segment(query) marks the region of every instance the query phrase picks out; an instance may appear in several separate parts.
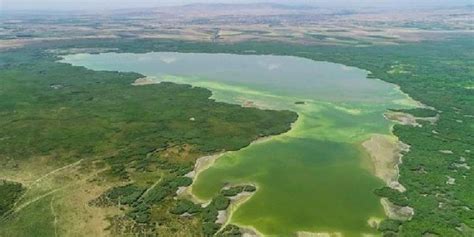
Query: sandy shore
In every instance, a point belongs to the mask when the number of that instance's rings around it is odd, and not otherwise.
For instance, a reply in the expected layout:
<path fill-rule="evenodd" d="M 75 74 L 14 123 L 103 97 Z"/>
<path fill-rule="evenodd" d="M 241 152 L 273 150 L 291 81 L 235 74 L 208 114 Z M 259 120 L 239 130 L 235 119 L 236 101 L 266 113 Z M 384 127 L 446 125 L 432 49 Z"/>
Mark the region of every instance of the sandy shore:
<path fill-rule="evenodd" d="M 220 223 L 223 224 L 223 227 L 229 223 L 231 219 L 233 212 L 241 205 L 251 198 L 251 196 L 255 193 L 253 192 L 242 192 L 233 197 L 229 197 L 231 201 L 231 202 L 227 210 L 223 210 L 221 215 L 221 219 L 218 219 L 216 223 Z"/>
<path fill-rule="evenodd" d="M 409 146 L 403 143 L 393 136 L 379 134 L 375 134 L 368 140 L 363 142 L 362 145 L 368 152 L 372 159 L 375 176 L 383 180 L 387 186 L 402 192 L 407 190 L 398 182 L 399 172 L 398 166 L 402 163 L 402 156 L 401 151 L 409 151 Z M 381 198 L 381 203 L 387 216 L 392 219 L 403 220 L 409 220 L 414 213 L 413 209 L 409 207 L 399 207 L 389 202 L 387 198 Z"/>
<path fill-rule="evenodd" d="M 410 220 L 411 218 L 414 214 L 414 209 L 410 207 L 401 207 L 396 205 L 392 203 L 386 198 L 381 198 L 381 203 L 387 215 L 390 219 L 400 220 L 403 221 Z"/>
<path fill-rule="evenodd" d="M 393 121 L 399 124 L 413 126 L 422 126 L 417 122 L 417 118 L 412 115 L 407 113 L 391 111 L 388 111 L 384 113 L 384 117 L 388 120 Z"/>
<path fill-rule="evenodd" d="M 388 187 L 399 190 L 399 191 L 404 193 L 405 189 L 398 181 L 399 171 L 398 166 L 402 161 L 402 156 L 401 152 L 409 150 L 409 146 L 399 141 L 396 137 L 387 135 L 378 134 L 374 134 L 370 139 L 363 142 L 362 145 L 368 152 L 370 155 L 372 160 L 374 171 L 375 176 L 376 176 L 384 181 Z"/>
<path fill-rule="evenodd" d="M 207 169 L 213 165 L 218 158 L 219 158 L 226 153 L 224 152 L 216 154 L 202 157 L 197 159 L 193 170 L 184 176 L 194 179 L 193 180 L 193 182 L 195 181 L 197 176 L 203 171 Z M 192 184 L 191 186 L 185 187 L 180 187 L 177 191 L 177 196 L 187 198 L 193 201 L 194 203 L 198 203 L 202 205 L 206 205 L 211 201 L 209 200 L 203 200 L 199 198 L 192 193 Z"/>
<path fill-rule="evenodd" d="M 439 117 L 439 114 L 433 117 L 416 117 L 408 113 L 389 111 L 384 113 L 384 117 L 388 120 L 390 120 L 403 125 L 416 126 L 421 127 L 422 125 L 417 121 L 426 121 L 432 123 L 430 124 L 434 124 L 438 121 Z"/>
<path fill-rule="evenodd" d="M 158 78 L 152 77 L 143 77 L 135 80 L 132 84 L 134 86 L 139 86 L 155 84 L 159 84 L 161 82 L 156 79 Z"/>

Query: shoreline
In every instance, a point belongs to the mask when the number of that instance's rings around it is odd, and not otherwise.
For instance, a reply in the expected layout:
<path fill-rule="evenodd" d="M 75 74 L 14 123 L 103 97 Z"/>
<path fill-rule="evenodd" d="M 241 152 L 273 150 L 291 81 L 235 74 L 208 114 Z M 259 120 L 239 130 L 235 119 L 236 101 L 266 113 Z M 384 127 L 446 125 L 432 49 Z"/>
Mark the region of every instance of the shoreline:
<path fill-rule="evenodd" d="M 208 205 L 213 200 L 203 200 L 196 196 L 192 191 L 193 185 L 194 183 L 201 173 L 209 168 L 220 158 L 224 155 L 230 152 L 237 152 L 235 151 L 226 151 L 215 154 L 201 157 L 197 159 L 193 170 L 184 176 L 190 178 L 194 181 L 189 187 L 180 187 L 176 193 L 178 197 L 186 198 L 197 204 L 199 204 L 204 207 Z M 255 192 L 243 192 L 231 198 L 231 203 L 227 209 L 219 212 L 217 222 L 225 218 L 221 228 L 219 231 L 230 223 L 232 216 L 236 209 L 247 201 L 257 192 L 259 188 L 257 184 L 253 183 L 252 184 L 256 188 Z M 300 116 L 299 113 L 297 119 L 291 124 L 289 130 L 280 134 L 272 135 L 258 138 L 245 147 L 244 147 L 237 151 L 251 147 L 253 145 L 263 143 L 275 139 L 288 133 L 293 130 L 296 125 L 300 120 Z M 232 223 L 240 228 L 243 237 L 263 237 L 265 235 L 252 226 L 241 225 L 237 223 Z"/>
<path fill-rule="evenodd" d="M 399 167 L 403 162 L 403 152 L 409 152 L 410 146 L 399 139 L 393 132 L 394 124 L 390 128 L 390 134 L 371 134 L 370 138 L 362 142 L 361 145 L 365 151 L 369 154 L 372 164 L 373 170 L 373 174 L 384 182 L 386 186 L 403 193 L 406 189 L 399 181 L 400 174 Z M 414 214 L 414 209 L 408 206 L 404 207 L 398 206 L 392 203 L 387 198 L 381 197 L 380 202 L 387 218 L 405 221 L 411 219 Z M 419 118 L 407 113 L 390 111 L 383 112 L 384 119 L 400 125 L 416 127 L 422 125 L 417 122 Z M 403 91 L 400 85 L 380 79 L 377 79 L 394 85 L 396 90 L 405 96 L 412 106 L 416 108 L 425 108 L 435 110 L 435 108 L 424 104 L 414 99 L 407 93 Z M 436 123 L 438 117 L 426 119 L 432 123 Z"/>
<path fill-rule="evenodd" d="M 408 146 L 401 142 L 393 135 L 372 134 L 368 140 L 362 142 L 362 146 L 370 155 L 375 176 L 383 180 L 386 185 L 399 191 L 404 193 L 405 189 L 398 181 L 399 173 L 398 165 L 402 163 L 402 151 Z M 233 151 L 226 151 L 201 157 L 196 160 L 192 171 L 184 176 L 191 178 L 193 182 L 190 186 L 179 188 L 176 193 L 178 197 L 183 197 L 203 206 L 208 205 L 212 199 L 208 200 L 201 199 L 193 193 L 193 187 L 200 174 L 214 165 L 216 161 L 228 152 L 235 152 Z M 243 193 L 236 196 L 231 202 L 230 206 L 225 210 L 219 213 L 219 219 L 224 220 L 223 227 L 229 223 L 235 210 L 241 205 L 251 198 L 252 194 Z M 298 113 L 298 118 L 291 125 L 287 131 L 279 134 L 257 138 L 246 146 L 236 151 L 251 147 L 251 145 L 266 142 L 288 133 L 294 130 L 294 125 L 298 123 L 300 115 Z M 162 82 L 153 77 L 145 76 L 135 80 L 131 86 L 144 86 L 152 84 L 158 84 Z M 389 200 L 381 200 L 386 216 L 390 217 L 396 214 L 393 207 L 385 203 Z M 423 106 L 422 104 L 414 100 L 407 94 L 402 91 L 398 85 L 393 84 L 406 98 L 409 103 L 416 106 Z M 308 236 L 324 236 L 332 233 L 314 233 L 303 231 L 297 231 L 297 235 Z M 400 117 L 401 122 L 407 123 L 416 126 L 416 119 L 410 118 L 406 118 L 398 114 L 394 117 Z M 262 109 L 259 105 L 251 101 L 245 100 L 240 105 L 243 107 L 254 107 Z M 264 236 L 254 228 L 236 224 L 243 230 L 247 229 L 257 234 L 254 236 Z M 383 116 L 388 120 L 395 122 L 390 116 Z M 211 98 L 215 95 L 211 88 L 205 88 L 211 91 Z"/>
<path fill-rule="evenodd" d="M 409 152 L 409 145 L 403 143 L 394 134 L 372 134 L 369 139 L 365 140 L 360 144 L 370 157 L 374 175 L 383 181 L 385 185 L 401 192 L 405 192 L 405 187 L 398 182 L 399 172 L 399 165 L 402 164 L 402 152 Z M 380 198 L 380 202 L 384 210 L 386 217 L 399 220 L 410 220 L 414 213 L 412 207 L 399 207 L 389 202 L 387 198 Z M 227 151 L 211 155 L 201 157 L 196 160 L 195 168 L 185 176 L 193 179 L 193 183 L 199 176 L 199 174 L 211 167 L 217 160 L 227 153 L 236 151 Z M 226 221 L 222 224 L 222 228 L 229 224 L 233 214 L 236 209 L 250 199 L 254 193 L 241 193 L 231 199 L 231 203 L 227 209 L 219 213 Z M 191 185 L 177 191 L 178 196 L 185 197 L 198 204 L 205 206 L 209 204 L 211 200 L 205 200 L 201 199 L 192 193 L 192 189 L 193 185 Z M 244 236 L 251 237 L 262 237 L 266 236 L 253 227 L 239 224 L 240 223 L 232 223 L 240 228 Z M 298 119 L 291 124 L 291 128 L 285 133 L 258 138 L 242 149 L 246 149 L 252 145 L 266 142 L 288 133 L 293 129 L 300 119 Z M 299 231 L 295 233 L 298 237 L 315 236 L 319 237 L 334 236 L 339 236 L 337 232 L 332 233 Z M 256 187 L 258 192 L 258 186 L 251 184 Z"/>
<path fill-rule="evenodd" d="M 226 210 L 222 211 L 224 214 L 224 221 L 223 221 L 221 229 L 222 229 L 229 224 L 230 224 L 232 217 L 234 213 L 240 206 L 246 202 L 254 195 L 257 190 L 258 192 L 258 185 L 254 184 L 250 184 L 256 187 L 256 191 L 254 192 L 242 192 L 233 197 L 230 197 L 231 201 L 230 205 L 229 206 Z M 265 235 L 264 234 L 260 232 L 255 228 L 251 226 L 242 225 L 237 223 L 232 223 L 235 225 L 239 227 L 243 236 L 248 237 L 262 237 Z"/>
<path fill-rule="evenodd" d="M 384 182 L 386 186 L 401 192 L 405 192 L 406 188 L 398 182 L 399 174 L 399 165 L 403 163 L 403 156 L 402 152 L 408 152 L 410 147 L 406 144 L 402 142 L 394 135 L 373 134 L 369 139 L 364 141 L 361 145 L 367 152 L 372 160 L 373 168 L 373 174 Z M 413 207 L 401 207 L 392 203 L 386 198 L 380 198 L 380 202 L 387 218 L 399 220 L 410 220 L 414 213 Z"/>
<path fill-rule="evenodd" d="M 209 168 L 220 158 L 225 154 L 233 152 L 237 152 L 243 149 L 247 149 L 253 145 L 263 143 L 275 139 L 288 133 L 293 130 L 295 126 L 300 120 L 300 116 L 298 113 L 297 119 L 292 123 L 291 123 L 290 127 L 287 131 L 280 134 L 266 136 L 260 137 L 253 141 L 248 145 L 238 150 L 234 151 L 226 151 L 211 155 L 201 157 L 197 159 L 193 170 L 184 176 L 190 178 L 194 181 L 190 186 L 186 187 L 182 187 L 182 189 L 178 189 L 177 196 L 186 197 L 193 201 L 193 202 L 201 204 L 206 204 L 212 200 L 205 200 L 201 199 L 195 195 L 192 191 L 193 185 L 194 183 L 201 173 Z"/>
<path fill-rule="evenodd" d="M 409 150 L 409 146 L 398 140 L 396 136 L 392 135 L 376 134 L 372 134 L 370 138 L 362 143 L 363 148 L 366 150 L 370 157 L 372 162 L 374 175 L 383 181 L 389 187 L 397 190 L 401 192 L 405 192 L 405 188 L 398 182 L 399 170 L 398 166 L 402 163 L 402 152 Z"/>
<path fill-rule="evenodd" d="M 198 178 L 201 173 L 209 168 L 220 158 L 224 155 L 230 152 L 237 152 L 235 151 L 226 151 L 218 153 L 212 155 L 204 156 L 197 159 L 193 170 L 185 175 L 183 176 L 191 178 L 193 182 L 190 186 L 184 187 L 180 187 L 177 192 L 177 197 L 184 197 L 188 198 L 195 203 L 199 204 L 204 205 L 208 204 L 212 200 L 204 200 L 198 197 L 192 192 L 192 188 L 195 180 Z M 281 134 L 269 136 L 262 137 L 258 138 L 242 149 L 248 148 L 252 145 L 261 143 L 269 141 L 287 132 Z M 292 129 L 291 127 L 289 131 Z M 255 184 L 251 184 L 255 186 Z M 236 150 L 239 151 L 241 150 Z"/>
<path fill-rule="evenodd" d="M 138 78 L 133 82 L 130 84 L 133 86 L 143 86 L 155 84 L 160 84 L 160 81 L 156 80 L 158 78 L 149 76 L 144 76 L 139 78 Z"/>
<path fill-rule="evenodd" d="M 282 133 L 258 138 L 246 146 L 236 151 L 225 151 L 201 157 L 196 160 L 193 170 L 183 176 L 191 178 L 193 182 L 190 186 L 178 188 L 176 192 L 177 197 L 189 199 L 194 203 L 199 204 L 203 207 L 209 205 L 212 200 L 205 200 L 198 197 L 193 193 L 192 189 L 194 183 L 201 173 L 209 168 L 220 158 L 224 155 L 230 152 L 234 152 L 249 148 L 250 146 L 266 142 L 288 133 L 293 130 L 295 126 L 300 120 L 301 115 L 294 111 L 297 115 L 297 119 L 290 124 L 290 128 L 286 131 Z M 222 224 L 222 225 L 218 232 L 220 231 L 231 222 L 232 216 L 236 209 L 238 208 L 252 197 L 259 188 L 257 184 L 252 183 L 251 185 L 257 189 L 253 192 L 242 192 L 233 197 L 230 197 L 231 201 L 229 207 L 225 210 L 218 211 L 218 216 L 216 222 Z M 232 223 L 239 227 L 243 237 L 264 237 L 265 235 L 252 226 L 241 225 L 237 223 Z M 155 77 L 145 76 L 135 80 L 131 85 L 134 86 L 143 86 L 162 83 Z M 253 107 L 259 109 L 267 109 L 252 102 L 254 101 L 245 100 L 239 105 L 243 107 Z M 212 92 L 211 99 L 214 94 L 211 89 L 207 88 Z"/>
<path fill-rule="evenodd" d="M 409 151 L 409 146 L 400 141 L 395 135 L 377 134 L 371 134 L 369 139 L 362 142 L 361 145 L 370 156 L 373 169 L 373 175 L 380 179 L 389 187 L 402 192 L 406 191 L 405 187 L 398 182 L 399 172 L 399 166 L 402 162 L 402 151 Z M 226 151 L 201 157 L 197 159 L 193 170 L 184 176 L 192 178 L 193 182 L 190 186 L 178 189 L 177 196 L 186 198 L 204 207 L 209 204 L 212 200 L 205 200 L 200 198 L 193 193 L 193 189 L 194 183 L 202 172 L 211 167 L 220 158 L 229 152 L 234 152 L 249 148 L 251 145 L 266 142 L 277 137 L 291 132 L 299 120 L 300 116 L 299 113 L 297 120 L 292 123 L 289 130 L 284 133 L 268 136 L 258 138 L 245 147 L 235 151 Z M 223 228 L 229 224 L 233 214 L 236 209 L 252 197 L 253 193 L 241 193 L 232 198 L 228 209 L 219 211 L 217 223 L 221 223 Z M 413 214 L 413 210 L 409 207 L 399 207 L 391 203 L 385 198 L 380 198 L 380 202 L 384 210 L 386 217 L 393 219 L 409 219 Z M 385 112 L 384 118 L 395 123 L 413 126 L 419 126 L 415 117 L 404 113 L 394 113 Z M 265 236 L 253 227 L 232 223 L 240 228 L 244 236 Z M 153 84 L 157 84 L 161 82 L 152 77 L 143 77 L 138 79 L 131 85 L 136 86 L 143 86 Z M 298 231 L 296 236 L 331 236 L 341 234 L 337 232 L 334 233 Z M 410 97 L 408 94 L 404 93 L 398 85 L 393 84 L 400 93 L 402 93 L 410 103 L 416 107 L 428 107 Z M 243 107 L 252 107 L 265 109 L 252 101 L 244 100 L 239 104 Z M 368 220 L 369 226 L 371 221 Z"/>
<path fill-rule="evenodd" d="M 205 205 L 209 204 L 211 200 L 205 200 L 201 199 L 195 195 L 193 194 L 192 189 L 193 184 L 195 180 L 196 180 L 200 173 L 209 168 L 214 164 L 216 160 L 220 158 L 223 155 L 227 153 L 225 152 L 221 152 L 213 155 L 204 156 L 197 159 L 195 163 L 194 168 L 191 172 L 187 173 L 184 177 L 188 177 L 192 179 L 193 183 L 189 186 L 185 187 L 180 187 L 177 191 L 176 193 L 178 197 L 184 197 L 189 199 L 193 202 L 197 204 Z"/>

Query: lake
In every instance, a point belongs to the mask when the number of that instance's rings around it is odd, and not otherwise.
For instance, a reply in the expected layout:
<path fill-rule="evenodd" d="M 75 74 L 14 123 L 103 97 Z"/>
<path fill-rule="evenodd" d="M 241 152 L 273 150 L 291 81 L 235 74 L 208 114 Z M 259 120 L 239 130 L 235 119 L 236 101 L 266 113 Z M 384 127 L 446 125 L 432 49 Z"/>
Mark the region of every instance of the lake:
<path fill-rule="evenodd" d="M 384 119 L 383 114 L 388 108 L 405 108 L 413 106 L 413 102 L 394 85 L 375 79 L 366 79 L 368 71 L 329 62 L 318 62 L 301 58 L 285 56 L 274 56 L 154 52 L 143 54 L 115 53 L 67 55 L 62 61 L 95 70 L 108 70 L 140 73 L 155 81 L 170 81 L 208 88 L 213 92 L 212 98 L 218 101 L 254 106 L 267 109 L 290 110 L 297 112 L 300 116 L 289 132 L 249 146 L 239 151 L 227 152 L 209 168 L 198 175 L 192 186 L 193 194 L 203 200 L 209 200 L 228 184 L 254 183 L 258 188 L 253 196 L 233 211 L 230 223 L 254 228 L 265 235 L 293 236 L 298 231 L 336 233 L 341 233 L 345 236 L 359 236 L 363 234 L 378 234 L 369 224 L 369 219 L 383 219 L 385 215 L 379 199 L 372 191 L 384 185 L 383 181 L 374 176 L 372 163 L 369 155 L 360 144 L 375 134 L 390 134 L 391 122 Z"/>

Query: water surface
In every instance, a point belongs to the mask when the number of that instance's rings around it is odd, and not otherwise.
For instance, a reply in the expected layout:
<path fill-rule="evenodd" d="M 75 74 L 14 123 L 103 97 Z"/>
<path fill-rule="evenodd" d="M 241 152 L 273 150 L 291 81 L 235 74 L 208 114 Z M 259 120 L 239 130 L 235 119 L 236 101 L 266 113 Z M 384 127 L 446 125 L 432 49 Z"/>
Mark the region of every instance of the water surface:
<path fill-rule="evenodd" d="M 252 227 L 267 235 L 292 236 L 298 231 L 342 233 L 346 236 L 357 236 L 377 233 L 368 223 L 369 218 L 384 218 L 384 213 L 378 198 L 373 194 L 373 190 L 384 185 L 382 181 L 373 176 L 369 155 L 362 149 L 360 143 L 375 133 L 389 134 L 391 123 L 383 119 L 383 112 L 388 108 L 402 108 L 410 105 L 410 100 L 393 85 L 379 80 L 366 79 L 367 71 L 328 62 L 317 62 L 297 57 L 215 54 L 165 53 L 130 54 L 105 53 L 96 55 L 80 54 L 66 56 L 62 61 L 96 70 L 110 70 L 138 72 L 158 81 L 185 83 L 208 88 L 213 91 L 213 98 L 219 101 L 242 104 L 250 104 L 273 109 L 288 109 L 298 112 L 299 118 L 291 131 L 264 142 L 252 145 L 239 151 L 227 153 L 210 168 L 200 174 L 192 186 L 193 193 L 201 199 L 208 200 L 217 194 L 222 187 L 229 184 L 252 183 L 258 186 L 258 191 L 232 214 L 231 222 L 239 225 Z M 306 104 L 294 104 L 303 100 Z"/>

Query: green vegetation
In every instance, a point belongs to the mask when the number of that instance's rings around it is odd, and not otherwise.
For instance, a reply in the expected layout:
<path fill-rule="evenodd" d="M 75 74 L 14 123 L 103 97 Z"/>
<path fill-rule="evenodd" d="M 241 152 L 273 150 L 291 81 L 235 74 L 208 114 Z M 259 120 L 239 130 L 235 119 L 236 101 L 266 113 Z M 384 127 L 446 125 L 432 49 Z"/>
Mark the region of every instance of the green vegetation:
<path fill-rule="evenodd" d="M 212 200 L 210 204 L 203 209 L 202 214 L 203 226 L 202 230 L 205 236 L 212 236 L 220 229 L 221 225 L 216 223 L 215 223 L 217 219 L 218 213 L 218 211 L 222 210 L 226 210 L 230 203 L 230 199 L 222 195 L 218 195 Z"/>
<path fill-rule="evenodd" d="M 221 229 L 221 224 L 215 223 L 218 215 L 218 211 L 226 210 L 229 206 L 231 201 L 228 197 L 235 196 L 242 192 L 252 192 L 257 191 L 255 187 L 251 185 L 244 185 L 242 186 L 236 186 L 221 190 L 221 194 L 214 197 L 210 204 L 205 207 L 201 208 L 199 205 L 195 204 L 191 201 L 184 199 L 178 200 L 176 207 L 171 210 L 170 212 L 177 215 L 181 215 L 186 213 L 191 215 L 195 214 L 200 213 L 203 224 L 202 231 L 205 236 L 211 236 L 215 235 L 218 230 Z M 231 225 L 226 225 L 216 236 L 241 236 L 240 230 L 237 226 Z"/>
<path fill-rule="evenodd" d="M 27 48 L 0 53 L 0 139 L 0 159 L 2 176 L 9 177 L 10 171 L 29 172 L 33 168 L 38 169 L 37 184 L 30 189 L 40 189 L 45 179 L 57 175 L 72 164 L 77 165 L 79 173 L 72 179 L 62 181 L 73 185 L 76 179 L 82 180 L 92 188 L 111 187 L 98 197 L 88 201 L 90 205 L 104 208 L 115 207 L 122 209 L 122 214 L 111 218 L 111 232 L 116 234 L 156 232 L 165 235 L 174 230 L 183 231 L 189 234 L 189 229 L 204 229 L 208 233 L 214 233 L 221 227 L 208 220 L 215 219 L 214 213 L 228 206 L 230 200 L 218 196 L 208 208 L 206 221 L 194 218 L 184 220 L 172 219 L 168 220 L 170 212 L 180 213 L 184 207 L 189 213 L 200 212 L 197 208 L 181 201 L 175 209 L 177 201 L 173 199 L 178 188 L 191 185 L 192 180 L 184 175 L 192 170 L 195 160 L 199 157 L 219 152 L 243 148 L 259 137 L 277 134 L 287 131 L 297 115 L 293 112 L 262 110 L 215 102 L 209 99 L 211 92 L 206 89 L 168 83 L 145 86 L 132 86 L 131 83 L 143 76 L 135 73 L 99 72 L 56 62 L 57 58 L 44 47 L 31 46 Z M 44 215 L 47 221 L 52 217 L 57 218 L 54 213 L 54 203 L 58 201 L 62 205 L 80 205 L 64 199 L 55 199 L 60 187 L 37 193 L 31 191 L 31 202 L 25 202 L 25 207 L 9 213 L 0 224 L 0 235 L 29 236 L 35 228 L 46 230 L 34 236 L 49 236 L 56 227 L 28 218 L 33 215 Z M 25 192 L 21 184 L 2 182 L 0 189 L 2 214 L 10 212 L 16 200 Z M 27 219 L 31 229 L 20 228 Z M 73 190 L 67 195 L 73 195 L 81 190 Z M 42 209 L 34 214 L 28 211 Z"/>
<path fill-rule="evenodd" d="M 197 213 L 201 211 L 201 207 L 197 204 L 196 204 L 189 200 L 185 199 L 179 199 L 177 203 L 175 208 L 173 208 L 170 212 L 174 214 L 179 215 L 186 213 L 193 214 Z"/>
<path fill-rule="evenodd" d="M 21 184 L 12 182 L 4 181 L 0 181 L 0 216 L 2 216 L 11 210 L 16 200 L 22 195 L 25 190 L 25 189 Z"/>
<path fill-rule="evenodd" d="M 230 199 L 222 195 L 217 195 L 213 200 L 210 205 L 211 206 L 217 210 L 226 210 L 230 203 Z"/>
<path fill-rule="evenodd" d="M 242 186 L 235 186 L 225 189 L 221 190 L 220 194 L 221 193 L 224 196 L 228 197 L 235 196 L 240 193 L 243 192 L 255 192 L 256 190 L 256 188 L 254 186 L 250 185 L 246 185 Z"/>
<path fill-rule="evenodd" d="M 394 204 L 400 206 L 407 206 L 410 204 L 409 203 L 406 197 L 400 192 L 396 190 L 392 189 L 388 187 L 385 187 L 375 190 L 375 193 L 380 196 L 384 197 L 388 197 L 389 201 Z"/>
<path fill-rule="evenodd" d="M 203 220 L 202 229 L 202 233 L 206 236 L 212 236 L 221 228 L 221 224 L 215 223 L 218 215 L 218 211 L 226 210 L 230 204 L 230 199 L 222 195 L 218 195 L 212 200 L 210 204 L 203 208 L 199 205 L 195 204 L 191 201 L 184 199 L 179 200 L 174 208 L 170 212 L 177 215 L 190 214 L 188 215 L 200 214 L 199 217 Z"/>
<path fill-rule="evenodd" d="M 105 197 L 113 203 L 116 204 L 130 205 L 137 201 L 140 196 L 142 196 L 142 195 L 145 190 L 137 187 L 133 185 L 125 185 L 127 186 L 115 187 L 113 188 L 105 194 Z"/>
<path fill-rule="evenodd" d="M 231 224 L 227 225 L 226 225 L 221 231 L 216 234 L 217 237 L 238 237 L 242 236 L 242 235 L 240 231 L 239 227 Z"/>
<path fill-rule="evenodd" d="M 0 236 L 14 236 L 19 237 L 42 236 L 55 236 L 55 230 L 53 225 L 55 216 L 50 212 L 50 203 L 53 196 L 47 196 L 28 206 L 23 210 L 15 215 L 14 220 L 2 220 L 2 222 L 6 222 L 0 225 Z"/>
<path fill-rule="evenodd" d="M 385 232 L 386 234 L 388 233 L 393 234 L 399 231 L 399 227 L 400 227 L 401 223 L 400 221 L 387 219 L 387 220 L 382 221 L 379 225 L 378 229 L 381 231 Z"/>

